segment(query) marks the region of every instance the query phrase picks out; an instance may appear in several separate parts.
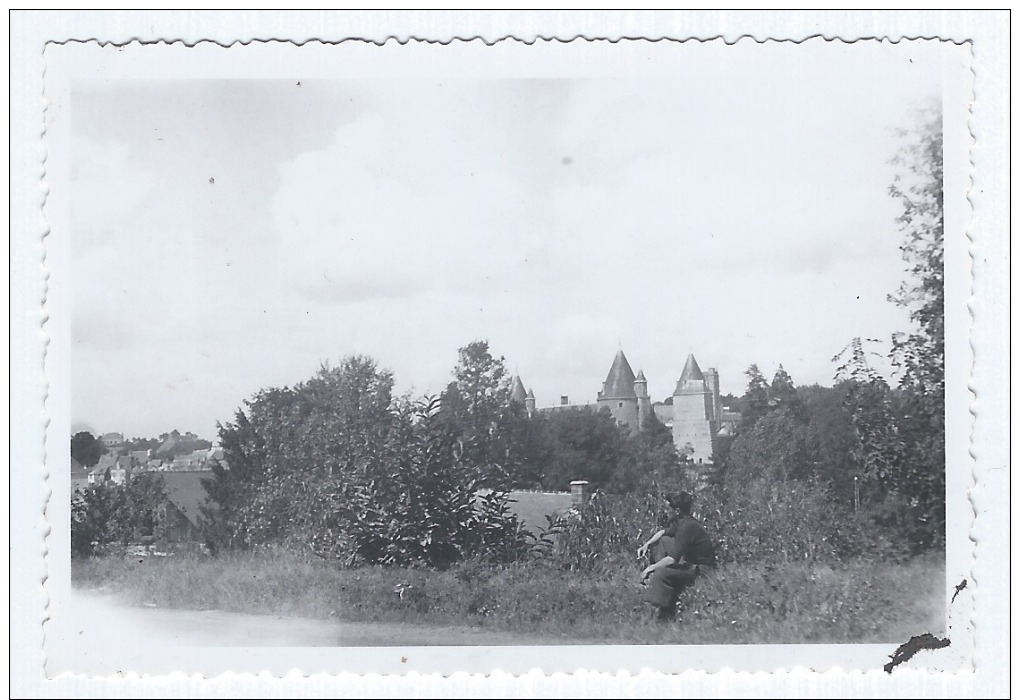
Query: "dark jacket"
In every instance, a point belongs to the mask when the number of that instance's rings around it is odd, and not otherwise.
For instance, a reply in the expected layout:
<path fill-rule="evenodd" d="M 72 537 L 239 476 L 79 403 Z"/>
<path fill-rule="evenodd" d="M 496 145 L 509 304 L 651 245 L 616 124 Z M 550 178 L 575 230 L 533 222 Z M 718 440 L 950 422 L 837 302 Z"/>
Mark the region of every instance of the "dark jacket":
<path fill-rule="evenodd" d="M 678 563 L 682 561 L 699 565 L 715 565 L 716 559 L 714 546 L 707 532 L 700 522 L 691 516 L 679 517 L 670 520 L 664 531 L 664 537 L 669 537 L 671 541 L 667 548 L 666 554 L 671 557 Z"/>

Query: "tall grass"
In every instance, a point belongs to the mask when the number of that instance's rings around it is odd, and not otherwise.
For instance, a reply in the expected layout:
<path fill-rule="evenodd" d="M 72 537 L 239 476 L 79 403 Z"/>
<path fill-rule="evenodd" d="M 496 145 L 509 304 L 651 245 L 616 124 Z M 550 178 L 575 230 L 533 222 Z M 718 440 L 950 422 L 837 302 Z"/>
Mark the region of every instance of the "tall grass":
<path fill-rule="evenodd" d="M 106 557 L 73 561 L 74 585 L 115 593 L 131 604 L 364 621 L 391 621 L 443 625 L 467 625 L 609 643 L 770 643 L 889 642 L 941 628 L 944 605 L 944 567 L 937 557 L 918 558 L 907 562 L 873 564 L 858 560 L 836 566 L 801 563 L 780 566 L 765 564 L 726 564 L 683 595 L 679 620 L 669 624 L 654 622 L 651 609 L 641 601 L 637 563 L 606 567 L 598 574 L 571 571 L 544 560 L 504 566 L 468 561 L 444 571 L 382 567 L 343 568 L 308 555 L 281 549 L 216 556 L 181 554 L 169 557 L 125 558 Z"/>

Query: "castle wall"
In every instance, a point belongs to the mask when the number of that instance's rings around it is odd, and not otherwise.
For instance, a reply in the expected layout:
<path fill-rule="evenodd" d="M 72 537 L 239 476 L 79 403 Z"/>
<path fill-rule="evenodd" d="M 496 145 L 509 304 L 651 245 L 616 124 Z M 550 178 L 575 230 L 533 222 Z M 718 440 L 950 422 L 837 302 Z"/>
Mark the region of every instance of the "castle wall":
<path fill-rule="evenodd" d="M 672 424 L 674 415 L 672 404 L 668 404 L 657 402 L 652 406 L 656 418 L 664 425 L 668 426 Z"/>

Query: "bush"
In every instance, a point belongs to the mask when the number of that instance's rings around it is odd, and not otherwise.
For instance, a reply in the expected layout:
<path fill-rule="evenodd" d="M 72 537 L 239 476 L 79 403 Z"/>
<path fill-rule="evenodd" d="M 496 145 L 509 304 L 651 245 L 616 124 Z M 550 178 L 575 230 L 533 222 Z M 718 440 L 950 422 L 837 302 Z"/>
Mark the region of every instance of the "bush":
<path fill-rule="evenodd" d="M 449 425 L 441 418 L 438 398 L 417 403 L 396 461 L 378 472 L 369 471 L 364 480 L 340 486 L 333 494 L 331 532 L 340 534 L 344 547 L 352 547 L 355 558 L 368 563 L 406 566 L 419 564 L 440 569 L 467 557 L 479 557 L 488 561 L 514 561 L 525 554 L 527 543 L 522 526 L 510 511 L 507 492 L 493 491 L 478 497 L 483 475 L 461 459 L 459 446 Z"/>
<path fill-rule="evenodd" d="M 162 479 L 158 474 L 138 474 L 124 485 L 104 484 L 73 493 L 71 507 L 71 550 L 73 557 L 91 556 L 107 545 L 115 544 L 126 545 L 140 541 L 142 537 L 161 538 L 167 500 Z"/>

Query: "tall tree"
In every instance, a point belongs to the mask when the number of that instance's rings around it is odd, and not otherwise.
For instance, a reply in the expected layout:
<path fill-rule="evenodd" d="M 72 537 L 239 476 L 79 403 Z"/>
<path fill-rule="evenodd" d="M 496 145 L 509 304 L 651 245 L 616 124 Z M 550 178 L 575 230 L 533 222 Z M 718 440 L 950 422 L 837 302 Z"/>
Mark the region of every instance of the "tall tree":
<path fill-rule="evenodd" d="M 523 460 L 522 447 L 525 437 L 527 418 L 525 407 L 512 400 L 511 379 L 506 369 L 504 357 L 493 357 L 486 341 L 474 341 L 459 350 L 457 364 L 454 370 L 454 382 L 443 396 L 444 406 L 461 438 L 464 459 L 476 467 L 489 486 L 502 487 L 518 481 Z"/>
<path fill-rule="evenodd" d="M 944 542 L 945 508 L 945 353 L 943 129 L 941 103 L 934 99 L 919 110 L 914 127 L 901 131 L 902 146 L 891 162 L 899 169 L 888 193 L 902 206 L 897 220 L 902 238 L 901 250 L 908 276 L 889 300 L 909 310 L 913 327 L 911 331 L 894 337 L 892 359 L 900 373 L 901 433 L 907 446 L 902 464 L 896 475 L 906 493 L 914 527 L 913 541 L 919 547 L 939 546 Z"/>
<path fill-rule="evenodd" d="M 769 384 L 756 364 L 752 364 L 745 372 L 748 382 L 747 388 L 742 400 L 741 432 L 748 430 L 753 427 L 756 421 L 768 411 L 769 393 Z"/>
<path fill-rule="evenodd" d="M 934 100 L 920 110 L 913 128 L 899 131 L 903 144 L 891 162 L 899 169 L 888 192 L 902 207 L 897 221 L 903 240 L 900 248 L 908 276 L 889 300 L 908 309 L 915 327 L 912 332 L 894 338 L 894 359 L 902 372 L 901 385 L 933 399 L 942 398 L 944 390 L 944 252 L 943 137 L 941 104 Z"/>
<path fill-rule="evenodd" d="M 792 415 L 801 420 L 807 420 L 802 405 L 792 378 L 784 368 L 782 364 L 780 364 L 769 387 L 769 405 L 773 408 L 784 408 L 790 411 Z"/>

